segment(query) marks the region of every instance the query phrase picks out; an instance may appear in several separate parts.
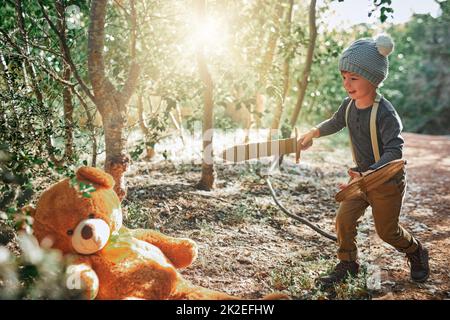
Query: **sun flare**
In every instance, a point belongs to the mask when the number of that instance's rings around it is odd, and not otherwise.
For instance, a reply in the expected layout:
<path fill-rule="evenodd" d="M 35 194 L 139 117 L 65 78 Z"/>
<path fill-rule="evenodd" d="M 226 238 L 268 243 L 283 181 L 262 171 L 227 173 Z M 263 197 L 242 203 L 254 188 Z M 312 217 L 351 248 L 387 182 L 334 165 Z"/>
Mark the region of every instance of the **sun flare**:
<path fill-rule="evenodd" d="M 215 16 L 211 16 L 202 21 L 196 21 L 193 26 L 193 29 L 190 35 L 189 40 L 190 44 L 196 48 L 203 47 L 208 51 L 219 52 L 223 51 L 225 49 L 228 36 L 226 25 L 223 19 L 219 17 Z"/>

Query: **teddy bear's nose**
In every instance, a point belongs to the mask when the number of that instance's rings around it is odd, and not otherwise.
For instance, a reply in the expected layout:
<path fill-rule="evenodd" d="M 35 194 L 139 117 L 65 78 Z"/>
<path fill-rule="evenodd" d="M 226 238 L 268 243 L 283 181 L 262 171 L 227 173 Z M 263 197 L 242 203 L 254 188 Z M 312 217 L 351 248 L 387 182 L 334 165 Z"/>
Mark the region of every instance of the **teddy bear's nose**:
<path fill-rule="evenodd" d="M 86 225 L 82 228 L 81 233 L 81 235 L 84 240 L 88 240 L 88 239 L 92 238 L 93 234 L 93 230 L 91 226 L 87 225 Z"/>

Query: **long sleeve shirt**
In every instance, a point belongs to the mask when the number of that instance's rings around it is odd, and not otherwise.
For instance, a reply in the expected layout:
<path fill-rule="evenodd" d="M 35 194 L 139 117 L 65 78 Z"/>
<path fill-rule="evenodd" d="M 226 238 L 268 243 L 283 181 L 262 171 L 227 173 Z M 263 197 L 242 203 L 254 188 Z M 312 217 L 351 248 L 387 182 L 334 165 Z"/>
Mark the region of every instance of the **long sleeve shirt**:
<path fill-rule="evenodd" d="M 370 169 L 374 170 L 393 160 L 402 158 L 404 140 L 400 134 L 403 128 L 401 120 L 391 103 L 383 97 L 379 104 L 376 120 L 377 134 L 380 155 L 380 159 L 376 163 L 372 148 L 370 132 L 370 117 L 372 106 L 364 109 L 358 109 L 353 101 L 349 107 L 348 121 L 348 125 L 354 150 L 356 161 L 358 171 L 363 172 Z M 320 123 L 317 127 L 320 133 L 320 137 L 329 135 L 338 132 L 346 126 L 345 113 L 351 98 L 346 98 L 331 118 Z"/>

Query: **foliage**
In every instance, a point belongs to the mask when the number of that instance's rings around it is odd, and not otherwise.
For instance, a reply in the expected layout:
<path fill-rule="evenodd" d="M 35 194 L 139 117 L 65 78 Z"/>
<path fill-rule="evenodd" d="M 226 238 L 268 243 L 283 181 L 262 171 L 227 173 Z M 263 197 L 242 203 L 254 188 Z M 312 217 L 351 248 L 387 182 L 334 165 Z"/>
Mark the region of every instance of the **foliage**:
<path fill-rule="evenodd" d="M 72 176 L 70 180 L 70 185 L 85 198 L 89 198 L 93 197 L 91 195 L 92 192 L 96 191 L 96 189 L 91 183 L 87 183 L 80 181 L 74 176 Z"/>
<path fill-rule="evenodd" d="M 13 255 L 6 247 L 0 246 L 0 299 L 81 299 L 81 291 L 77 290 L 71 290 L 66 287 L 66 278 L 65 271 L 68 260 L 62 257 L 60 251 L 52 249 L 41 248 L 34 237 L 25 233 L 20 233 L 18 239 L 21 253 L 17 256 Z"/>
<path fill-rule="evenodd" d="M 450 93 L 447 89 L 450 84 L 450 39 L 450 31 L 449 27 L 450 19 L 450 4 L 447 0 L 439 3 L 443 14 L 436 18 L 426 15 L 415 15 L 412 20 L 402 26 L 394 26 L 389 30 L 396 42 L 396 49 L 391 58 L 391 74 L 385 84 L 386 92 L 404 120 L 404 126 L 409 131 L 436 134 L 450 134 Z"/>
<path fill-rule="evenodd" d="M 76 152 L 65 161 L 57 162 L 57 158 L 63 159 L 65 127 L 71 127 L 76 133 L 75 137 L 83 138 L 83 131 L 76 123 L 64 124 L 63 118 L 61 84 L 49 77 L 48 73 L 58 74 L 62 70 L 61 60 L 57 53 L 59 46 L 56 35 L 52 34 L 48 25 L 43 18 L 41 10 L 37 3 L 22 2 L 22 10 L 27 13 L 24 15 L 25 37 L 17 28 L 17 14 L 13 3 L 7 1 L 0 11 L 2 15 L 0 30 L 4 40 L 0 44 L 0 112 L 1 116 L 0 129 L 0 210 L 6 210 L 10 215 L 29 202 L 34 192 L 33 181 L 38 176 L 68 174 L 73 171 L 73 166 L 81 164 L 78 153 L 86 152 L 86 144 L 77 139 L 75 144 Z M 83 36 L 80 31 L 69 30 L 69 34 L 74 36 L 69 42 L 72 47 L 84 43 L 78 39 Z M 50 11 L 50 18 L 56 18 L 56 11 Z M 80 55 L 74 61 L 79 61 Z M 48 37 L 41 37 L 44 33 Z"/>

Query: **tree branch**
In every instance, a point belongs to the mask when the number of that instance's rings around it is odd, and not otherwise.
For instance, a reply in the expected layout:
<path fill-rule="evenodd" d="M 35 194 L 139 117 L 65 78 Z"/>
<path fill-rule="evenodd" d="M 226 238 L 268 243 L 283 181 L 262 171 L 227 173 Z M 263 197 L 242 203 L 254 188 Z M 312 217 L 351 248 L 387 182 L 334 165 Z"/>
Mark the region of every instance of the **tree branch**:
<path fill-rule="evenodd" d="M 88 68 L 89 74 L 96 99 L 94 100 L 101 114 L 104 110 L 105 106 L 101 103 L 104 99 L 104 97 L 111 96 L 117 96 L 117 90 L 107 78 L 105 74 L 105 68 L 103 55 L 104 45 L 106 8 L 107 2 L 106 0 L 93 0 L 91 4 L 90 17 L 90 21 L 88 33 Z"/>
<path fill-rule="evenodd" d="M 130 51 L 130 55 L 131 63 L 127 78 L 127 79 L 121 93 L 124 104 L 127 104 L 131 97 L 136 87 L 137 82 L 140 72 L 139 66 L 136 62 L 136 48 L 137 26 L 137 15 L 135 5 L 135 0 L 130 1 L 131 8 L 131 12 L 130 16 L 131 20 L 131 28 Z"/>
<path fill-rule="evenodd" d="M 38 65 L 38 68 L 42 69 L 44 71 L 52 78 L 62 84 L 66 86 L 72 87 L 76 85 L 76 84 L 69 81 L 67 81 L 63 79 L 57 74 L 45 66 L 46 64 L 45 60 L 40 60 L 33 58 L 29 56 L 24 52 L 23 51 L 21 47 L 17 45 L 7 33 L 6 31 L 0 28 L 0 32 L 3 36 L 4 40 L 7 42 L 16 50 L 20 57 L 21 57 L 31 64 Z"/>
<path fill-rule="evenodd" d="M 58 37 L 63 50 L 64 59 L 69 66 L 75 78 L 86 95 L 95 103 L 95 99 L 94 96 L 83 80 L 82 80 L 74 63 L 71 56 L 70 49 L 67 44 L 67 40 L 64 33 L 59 32 L 57 26 L 53 23 L 49 17 L 47 12 L 42 2 L 42 0 L 38 0 L 39 5 L 45 19 L 48 23 L 50 27 L 55 33 Z M 57 11 L 60 19 L 64 19 L 64 6 L 61 1 L 57 1 L 56 4 Z"/>
<path fill-rule="evenodd" d="M 333 241 L 337 241 L 337 239 L 335 235 L 331 234 L 328 233 L 312 223 L 306 219 L 290 212 L 289 210 L 285 208 L 276 195 L 276 194 L 273 188 L 270 180 L 268 176 L 264 177 L 264 179 L 266 182 L 268 186 L 273 199 L 277 206 L 288 216 L 306 225 L 321 235 Z"/>
<path fill-rule="evenodd" d="M 90 132 L 90 136 L 92 141 L 92 151 L 91 166 L 95 167 L 96 166 L 97 156 L 97 149 L 98 147 L 96 134 L 94 122 L 94 118 L 95 112 L 93 115 L 86 102 L 81 95 L 75 88 L 71 88 L 72 93 L 77 97 L 85 111 L 88 119 L 87 120 L 87 126 Z"/>

